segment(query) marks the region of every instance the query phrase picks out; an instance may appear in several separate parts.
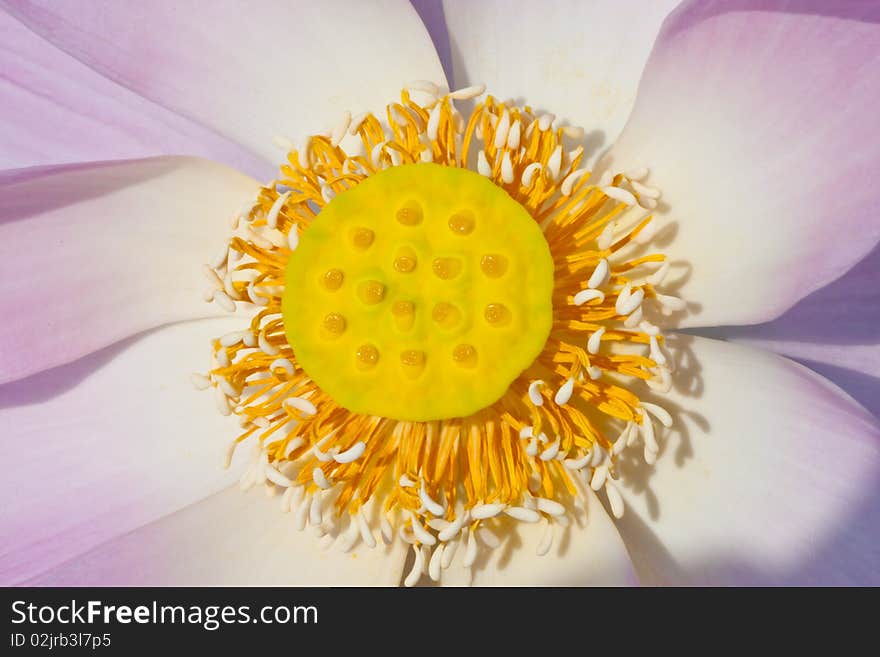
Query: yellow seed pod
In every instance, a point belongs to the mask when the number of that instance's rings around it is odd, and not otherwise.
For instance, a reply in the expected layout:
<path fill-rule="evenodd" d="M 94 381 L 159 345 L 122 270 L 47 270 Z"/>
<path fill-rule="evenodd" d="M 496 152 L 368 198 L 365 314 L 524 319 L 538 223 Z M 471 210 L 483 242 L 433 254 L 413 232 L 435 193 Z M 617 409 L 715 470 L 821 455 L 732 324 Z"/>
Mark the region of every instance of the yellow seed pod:
<path fill-rule="evenodd" d="M 287 265 L 282 306 L 285 330 L 300 365 L 338 404 L 353 412 L 415 422 L 467 416 L 499 400 L 514 379 L 533 362 L 545 345 L 553 320 L 552 295 L 554 266 L 546 240 L 536 222 L 523 207 L 485 177 L 465 169 L 426 163 L 388 168 L 333 198 L 303 234 Z"/>

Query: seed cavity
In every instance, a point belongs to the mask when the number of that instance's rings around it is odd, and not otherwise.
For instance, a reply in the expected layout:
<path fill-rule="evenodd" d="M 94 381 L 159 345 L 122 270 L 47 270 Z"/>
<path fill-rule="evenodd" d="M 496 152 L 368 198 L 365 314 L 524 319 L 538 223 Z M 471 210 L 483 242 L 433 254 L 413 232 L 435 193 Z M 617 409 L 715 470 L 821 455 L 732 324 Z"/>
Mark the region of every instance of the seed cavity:
<path fill-rule="evenodd" d="M 398 252 L 393 264 L 395 270 L 401 273 L 411 273 L 416 269 L 417 263 L 417 258 L 414 250 L 409 247 L 402 247 Z"/>
<path fill-rule="evenodd" d="M 360 346 L 356 352 L 356 359 L 358 367 L 363 370 L 368 370 L 373 368 L 378 362 L 380 354 L 376 346 L 368 343 Z"/>
<path fill-rule="evenodd" d="M 415 307 L 413 302 L 400 300 L 394 303 L 392 307 L 392 314 L 394 318 L 395 325 L 402 331 L 407 331 L 411 329 L 415 320 Z"/>
<path fill-rule="evenodd" d="M 331 269 L 326 271 L 323 277 L 323 283 L 326 289 L 333 291 L 337 290 L 342 286 L 344 279 L 344 272 L 338 269 Z"/>
<path fill-rule="evenodd" d="M 476 348 L 470 344 L 459 344 L 453 349 L 452 358 L 459 366 L 471 368 L 476 366 L 478 358 Z"/>
<path fill-rule="evenodd" d="M 355 248 L 359 250 L 366 250 L 373 244 L 375 237 L 374 231 L 368 228 L 360 227 L 355 229 L 352 235 L 352 242 Z"/>
<path fill-rule="evenodd" d="M 487 277 L 494 278 L 498 278 L 504 275 L 508 268 L 508 261 L 505 256 L 498 254 L 487 254 L 481 257 L 480 266 L 481 270 Z"/>
<path fill-rule="evenodd" d="M 487 304 L 484 313 L 485 318 L 489 324 L 495 327 L 500 327 L 508 325 L 511 320 L 511 314 L 509 310 L 504 304 L 498 303 Z"/>
<path fill-rule="evenodd" d="M 426 355 L 423 351 L 417 350 L 403 350 L 400 355 L 401 362 L 404 367 L 404 373 L 409 377 L 414 378 L 421 374 L 424 369 L 426 360 Z"/>
<path fill-rule="evenodd" d="M 385 296 L 385 285 L 379 281 L 369 280 L 361 283 L 358 287 L 358 296 L 362 302 L 369 305 L 373 305 L 382 302 Z"/>
<path fill-rule="evenodd" d="M 328 332 L 334 336 L 340 336 L 345 330 L 347 325 L 344 316 L 339 313 L 333 312 L 326 315 L 323 322 L 323 326 Z"/>
<path fill-rule="evenodd" d="M 416 260 L 408 256 L 400 256 L 395 259 L 394 266 L 395 270 L 402 273 L 410 273 L 416 268 Z"/>
<path fill-rule="evenodd" d="M 425 353 L 418 350 L 406 350 L 401 353 L 401 362 L 406 365 L 411 366 L 420 366 L 424 364 L 425 360 Z"/>
<path fill-rule="evenodd" d="M 444 280 L 449 280 L 457 277 L 460 273 L 462 268 L 461 261 L 455 258 L 443 257 L 438 257 L 433 260 L 432 265 L 432 270 L 437 277 Z"/>
<path fill-rule="evenodd" d="M 461 312 L 456 305 L 445 302 L 440 302 L 435 305 L 432 311 L 432 319 L 440 326 L 447 329 L 453 328 L 460 323 L 462 316 Z"/>
<path fill-rule="evenodd" d="M 476 220 L 473 212 L 465 209 L 454 214 L 449 218 L 448 223 L 450 230 L 455 234 L 465 236 L 472 233 L 476 224 Z"/>
<path fill-rule="evenodd" d="M 399 208 L 396 214 L 397 221 L 402 224 L 408 226 L 415 226 L 422 222 L 423 218 L 423 211 L 421 206 L 417 201 L 411 200 L 406 202 L 403 206 Z"/>

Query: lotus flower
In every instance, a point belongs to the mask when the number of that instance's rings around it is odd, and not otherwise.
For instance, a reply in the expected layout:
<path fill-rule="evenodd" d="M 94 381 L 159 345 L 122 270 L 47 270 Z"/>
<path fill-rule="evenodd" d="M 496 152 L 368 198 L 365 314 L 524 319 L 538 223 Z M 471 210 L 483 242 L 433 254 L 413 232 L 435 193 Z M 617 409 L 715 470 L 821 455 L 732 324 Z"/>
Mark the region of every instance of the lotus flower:
<path fill-rule="evenodd" d="M 880 422 L 850 395 L 878 411 L 878 206 L 880 5 L 873 1 L 557 2 L 283 2 L 147 3 L 3 0 L 4 97 L 0 413 L 4 447 L 1 580 L 7 584 L 617 584 L 877 584 L 880 579 Z"/>

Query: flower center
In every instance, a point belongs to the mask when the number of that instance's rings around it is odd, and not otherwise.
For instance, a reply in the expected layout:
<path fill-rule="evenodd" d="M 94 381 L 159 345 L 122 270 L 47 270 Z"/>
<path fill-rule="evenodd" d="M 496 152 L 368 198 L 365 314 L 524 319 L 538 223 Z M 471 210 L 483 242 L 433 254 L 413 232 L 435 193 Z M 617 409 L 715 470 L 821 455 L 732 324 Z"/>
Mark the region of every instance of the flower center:
<path fill-rule="evenodd" d="M 465 169 L 413 163 L 387 169 L 335 197 L 304 233 L 286 268 L 282 307 L 286 335 L 304 371 L 334 400 L 349 411 L 401 420 L 424 421 L 467 416 L 497 401 L 542 351 L 552 325 L 553 261 L 543 233 L 523 207 L 485 177 Z"/>
<path fill-rule="evenodd" d="M 303 148 L 290 149 L 278 179 L 265 186 L 232 222 L 236 232 L 205 272 L 211 286 L 205 297 L 232 312 L 239 305 L 252 313 L 247 327 L 214 340 L 212 370 L 193 379 L 198 387 L 213 387 L 221 414 L 238 416 L 242 430 L 227 450 L 227 464 L 238 447 L 249 445 L 255 458 L 240 480 L 243 488 L 265 483 L 301 530 L 307 525 L 344 551 L 402 540 L 413 545 L 414 565 L 403 583 L 414 584 L 424 572 L 434 580 L 457 557 L 465 568 L 476 567 L 478 550 L 518 544 L 511 527 L 519 523 L 543 524 L 538 554 L 548 554 L 557 532 L 584 513 L 588 489 L 603 494 L 614 517 L 624 514 L 624 500 L 617 487 L 625 451 L 638 449 L 650 465 L 661 450 L 654 422 L 669 426 L 673 418 L 661 406 L 641 400 L 645 390 L 661 394 L 671 387 L 671 369 L 655 317 L 684 310 L 684 301 L 657 291 L 671 267 L 663 254 L 649 250 L 658 190 L 647 185 L 644 168 L 595 177 L 583 166 L 583 129 L 555 125 L 555 117 L 486 96 L 465 121 L 454 102 L 483 95 L 478 86 L 442 95 L 436 85 L 420 81 L 410 87 L 429 98 L 421 105 L 405 89 L 383 116 L 345 114 L 332 132 L 309 137 Z"/>

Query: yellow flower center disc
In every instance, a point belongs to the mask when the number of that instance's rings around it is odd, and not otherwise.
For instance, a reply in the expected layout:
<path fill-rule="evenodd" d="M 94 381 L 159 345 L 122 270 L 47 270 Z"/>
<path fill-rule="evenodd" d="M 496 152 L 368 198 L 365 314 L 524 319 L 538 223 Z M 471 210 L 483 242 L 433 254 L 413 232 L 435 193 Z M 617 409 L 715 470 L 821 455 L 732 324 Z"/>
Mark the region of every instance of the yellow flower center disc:
<path fill-rule="evenodd" d="M 467 416 L 497 401 L 521 372 L 541 353 L 552 325 L 553 262 L 547 242 L 531 215 L 491 180 L 465 169 L 427 163 L 390 167 L 333 198 L 303 234 L 287 265 L 282 305 L 285 332 L 299 363 L 313 380 L 340 405 L 353 412 L 409 421 L 424 421 Z"/>

